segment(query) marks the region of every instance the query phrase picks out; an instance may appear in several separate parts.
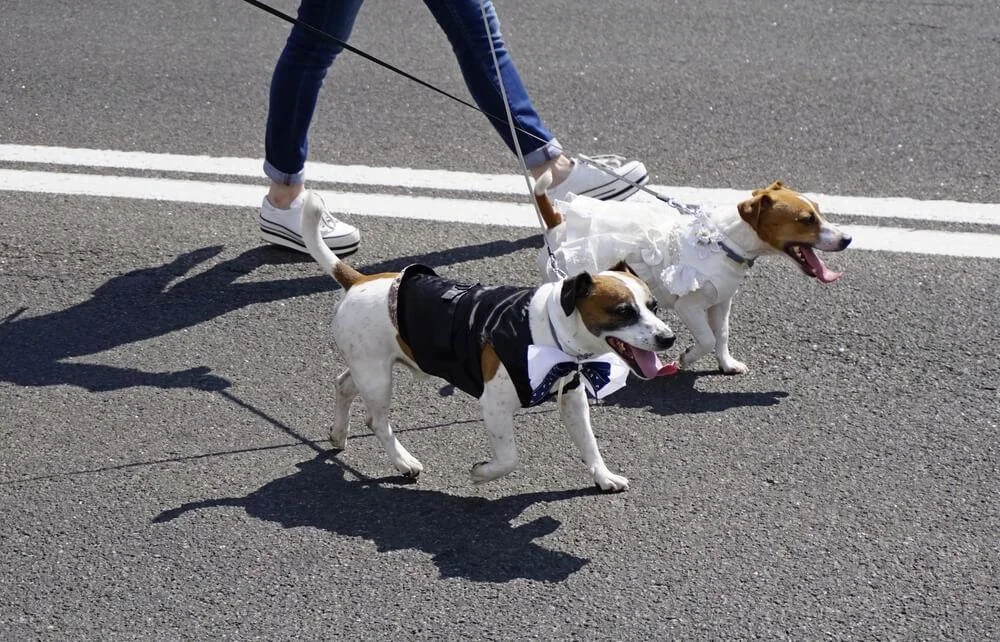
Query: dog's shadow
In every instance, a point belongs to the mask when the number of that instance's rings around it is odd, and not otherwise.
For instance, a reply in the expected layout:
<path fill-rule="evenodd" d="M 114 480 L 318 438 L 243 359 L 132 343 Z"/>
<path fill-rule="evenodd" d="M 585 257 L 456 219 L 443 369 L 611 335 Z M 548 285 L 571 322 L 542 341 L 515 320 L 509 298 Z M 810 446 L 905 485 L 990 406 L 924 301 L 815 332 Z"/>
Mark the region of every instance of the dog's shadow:
<path fill-rule="evenodd" d="M 732 392 L 700 391 L 695 385 L 699 378 L 706 376 L 727 376 L 717 372 L 683 370 L 673 375 L 642 382 L 632 380 L 629 385 L 605 399 L 603 403 L 607 405 L 646 410 L 662 415 L 710 413 L 723 411 L 733 407 L 759 406 L 764 407 L 777 405 L 781 399 L 788 397 L 789 393 L 785 391 L 751 392 L 742 391 Z"/>
<path fill-rule="evenodd" d="M 518 579 L 560 583 L 588 563 L 588 559 L 542 547 L 533 541 L 555 531 L 562 523 L 546 515 L 514 528 L 509 522 L 533 504 L 566 500 L 599 493 L 594 489 L 585 489 L 518 494 L 495 500 L 450 495 L 442 492 L 417 489 L 400 478 L 349 480 L 344 472 L 356 473 L 329 452 L 323 452 L 312 459 L 297 465 L 298 472 L 273 481 L 245 496 L 191 502 L 162 512 L 152 520 L 155 524 L 172 521 L 190 511 L 216 507 L 240 507 L 253 517 L 281 524 L 285 528 L 310 527 L 349 537 L 359 537 L 372 541 L 380 552 L 414 549 L 430 554 L 442 578 L 457 577 L 479 582 L 506 582 Z"/>
<path fill-rule="evenodd" d="M 312 261 L 307 255 L 267 246 L 256 247 L 190 276 L 189 272 L 215 258 L 224 248 L 214 245 L 185 253 L 162 265 L 143 268 L 113 277 L 97 288 L 89 299 L 66 309 L 24 318 L 25 307 L 0 319 L 0 381 L 25 386 L 74 385 L 90 391 L 110 391 L 136 386 L 221 390 L 231 385 L 227 379 L 214 375 L 206 365 L 173 372 L 157 372 L 77 361 L 84 357 L 188 328 L 253 304 L 266 303 L 336 289 L 336 283 L 327 276 L 238 282 L 261 266 Z M 498 241 L 398 258 L 360 268 L 370 272 L 397 270 L 416 261 L 435 267 L 456 262 L 498 256 L 538 245 L 538 236 L 512 241 Z"/>

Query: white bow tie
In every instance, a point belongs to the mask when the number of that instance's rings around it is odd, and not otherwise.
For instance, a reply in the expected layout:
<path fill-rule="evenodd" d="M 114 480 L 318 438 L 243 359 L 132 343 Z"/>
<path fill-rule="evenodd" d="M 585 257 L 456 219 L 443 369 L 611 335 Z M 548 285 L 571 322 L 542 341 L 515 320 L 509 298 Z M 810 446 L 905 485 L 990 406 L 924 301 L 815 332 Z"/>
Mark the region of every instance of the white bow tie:
<path fill-rule="evenodd" d="M 629 368 L 618 356 L 611 352 L 588 359 L 578 359 L 554 347 L 535 345 L 528 345 L 527 359 L 529 380 L 532 390 L 532 403 L 539 403 L 549 395 L 556 381 L 573 373 L 580 373 L 587 391 L 594 397 L 600 399 L 626 386 Z"/>

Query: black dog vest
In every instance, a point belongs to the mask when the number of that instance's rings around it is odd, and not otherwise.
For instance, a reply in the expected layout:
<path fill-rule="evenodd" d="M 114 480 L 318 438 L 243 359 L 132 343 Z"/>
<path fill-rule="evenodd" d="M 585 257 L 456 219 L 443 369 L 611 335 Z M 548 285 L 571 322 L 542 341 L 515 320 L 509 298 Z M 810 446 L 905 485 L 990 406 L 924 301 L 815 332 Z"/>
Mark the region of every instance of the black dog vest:
<path fill-rule="evenodd" d="M 552 395 L 547 396 L 532 402 L 532 391 L 528 375 L 527 350 L 532 341 L 529 317 L 530 300 L 537 289 L 512 286 L 488 286 L 460 283 L 440 277 L 431 268 L 421 265 L 411 265 L 403 270 L 394 283 L 390 298 L 390 312 L 401 337 L 412 350 L 417 365 L 425 372 L 442 378 L 474 397 L 480 397 L 484 389 L 481 358 L 484 346 L 488 344 L 493 347 L 514 383 L 522 407 L 534 406 Z"/>

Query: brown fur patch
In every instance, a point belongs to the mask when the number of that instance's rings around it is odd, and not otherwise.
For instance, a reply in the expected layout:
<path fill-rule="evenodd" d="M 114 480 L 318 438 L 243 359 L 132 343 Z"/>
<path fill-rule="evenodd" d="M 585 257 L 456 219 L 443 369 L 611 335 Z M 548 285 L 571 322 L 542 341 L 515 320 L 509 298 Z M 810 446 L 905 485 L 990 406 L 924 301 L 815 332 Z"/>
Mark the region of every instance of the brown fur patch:
<path fill-rule="evenodd" d="M 484 383 L 492 380 L 495 376 L 501 364 L 500 359 L 492 345 L 487 344 L 482 348 L 481 359 L 481 370 Z"/>
<path fill-rule="evenodd" d="M 408 344 L 397 333 L 396 340 L 398 345 L 403 352 L 410 360 L 414 362 L 416 361 L 412 350 Z"/>
<path fill-rule="evenodd" d="M 740 203 L 738 209 L 740 215 L 756 232 L 761 239 L 776 249 L 784 250 L 786 246 L 798 244 L 812 246 L 818 242 L 821 228 L 824 221 L 815 204 L 800 194 L 784 186 L 779 180 L 764 189 L 753 190 L 753 197 Z"/>
<path fill-rule="evenodd" d="M 541 215 L 547 230 L 558 226 L 563 220 L 562 215 L 555 211 L 550 199 L 546 194 L 536 194 L 535 199 L 538 204 Z"/>
<path fill-rule="evenodd" d="M 389 279 L 394 279 L 399 273 L 376 273 L 378 274 L 364 275 L 357 281 L 360 283 L 367 282 L 375 280 L 388 278 Z"/>
<path fill-rule="evenodd" d="M 332 275 L 341 285 L 346 291 L 356 284 L 384 278 L 395 278 L 398 273 L 380 273 L 368 275 L 358 271 L 346 263 L 342 262 L 338 262 L 333 269 Z"/>
<path fill-rule="evenodd" d="M 333 267 L 331 275 L 346 291 L 365 276 L 349 265 L 343 262 L 337 262 Z"/>
<path fill-rule="evenodd" d="M 596 275 L 593 280 L 593 285 L 589 295 L 577 302 L 577 308 L 585 325 L 595 336 L 603 331 L 623 326 L 623 319 L 614 311 L 623 303 L 629 302 L 636 306 L 640 304 L 634 300 L 631 290 L 620 279 L 606 275 Z"/>

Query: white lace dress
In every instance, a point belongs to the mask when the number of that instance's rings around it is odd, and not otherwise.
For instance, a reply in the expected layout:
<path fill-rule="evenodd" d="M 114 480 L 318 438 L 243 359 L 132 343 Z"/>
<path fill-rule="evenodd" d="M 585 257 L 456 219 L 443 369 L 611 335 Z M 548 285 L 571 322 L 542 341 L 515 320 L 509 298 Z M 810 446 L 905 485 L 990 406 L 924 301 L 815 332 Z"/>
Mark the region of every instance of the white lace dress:
<path fill-rule="evenodd" d="M 557 202 L 555 209 L 563 214 L 565 225 L 550 231 L 549 242 L 557 263 L 567 274 L 572 275 L 586 270 L 592 273 L 609 268 L 624 260 L 650 287 L 654 295 L 662 302 L 669 302 L 698 289 L 716 303 L 734 295 L 747 268 L 729 260 L 708 260 L 714 253 L 725 254 L 720 244 L 722 236 L 709 217 L 683 214 L 661 202 L 606 202 L 587 197 L 571 196 L 570 202 Z M 539 257 L 539 266 L 550 281 L 559 279 L 549 262 L 546 249 L 542 248 Z"/>

